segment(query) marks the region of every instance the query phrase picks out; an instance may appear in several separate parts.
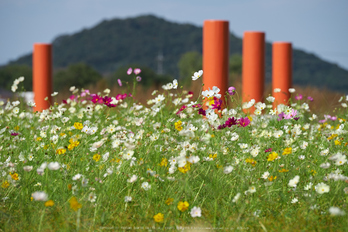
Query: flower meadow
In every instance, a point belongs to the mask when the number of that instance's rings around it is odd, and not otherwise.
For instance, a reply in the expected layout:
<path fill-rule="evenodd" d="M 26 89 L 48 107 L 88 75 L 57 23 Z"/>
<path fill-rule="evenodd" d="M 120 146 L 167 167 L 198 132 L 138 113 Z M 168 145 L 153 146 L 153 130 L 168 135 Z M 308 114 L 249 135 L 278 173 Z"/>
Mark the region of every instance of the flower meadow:
<path fill-rule="evenodd" d="M 135 84 L 141 80 L 141 69 L 129 69 L 127 73 L 134 76 L 133 93 L 127 90 L 112 97 L 109 89 L 96 93 L 71 87 L 71 97 L 60 103 L 54 102 L 49 109 L 33 113 L 34 103 L 17 99 L 1 103 L 0 116 L 0 230 L 5 231 L 86 231 L 163 230 L 176 231 L 192 229 L 198 231 L 210 230 L 221 231 L 255 230 L 260 231 L 345 231 L 348 227 L 347 219 L 348 185 L 347 144 L 347 108 L 348 96 L 343 96 L 339 101 L 339 107 L 329 115 L 317 116 L 309 109 L 313 98 L 296 93 L 295 89 L 289 90 L 296 98 L 288 104 L 272 108 L 273 96 L 266 97 L 264 102 L 240 102 L 239 96 L 234 87 L 229 87 L 224 99 L 222 94 L 217 87 L 200 92 L 198 99 L 193 99 L 193 92 L 182 91 L 177 80 L 162 86 L 161 90 L 155 90 L 145 105 L 136 101 Z M 11 87 L 14 93 L 24 78 L 20 77 Z M 201 69 L 191 77 L 194 82 L 204 74 Z"/>

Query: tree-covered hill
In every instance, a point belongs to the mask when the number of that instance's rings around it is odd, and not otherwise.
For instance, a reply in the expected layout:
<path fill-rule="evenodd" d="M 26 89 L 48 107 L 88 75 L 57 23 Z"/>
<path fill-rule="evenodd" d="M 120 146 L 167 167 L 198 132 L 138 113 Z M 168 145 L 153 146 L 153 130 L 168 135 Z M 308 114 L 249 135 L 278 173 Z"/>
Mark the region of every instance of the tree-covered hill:
<path fill-rule="evenodd" d="M 53 59 L 55 68 L 62 68 L 66 67 L 70 64 L 83 62 L 91 66 L 103 74 L 114 73 L 118 68 L 134 63 L 148 67 L 154 70 L 158 70 L 158 62 L 157 58 L 159 54 L 163 54 L 163 72 L 177 78 L 179 77 L 178 61 L 183 54 L 190 51 L 196 51 L 202 54 L 202 27 L 195 26 L 190 24 L 181 24 L 167 21 L 152 15 L 146 15 L 133 18 L 105 20 L 90 29 L 85 29 L 74 34 L 58 36 L 53 42 Z M 340 91 L 344 91 L 348 90 L 348 71 L 341 68 L 334 64 L 322 60 L 316 56 L 294 48 L 293 55 L 293 84 L 310 85 L 327 88 Z M 230 33 L 230 54 L 242 54 L 242 39 Z M 271 82 L 271 60 L 272 48 L 270 43 L 266 44 L 266 80 Z M 10 63 L 32 65 L 32 55 L 28 54 Z"/>

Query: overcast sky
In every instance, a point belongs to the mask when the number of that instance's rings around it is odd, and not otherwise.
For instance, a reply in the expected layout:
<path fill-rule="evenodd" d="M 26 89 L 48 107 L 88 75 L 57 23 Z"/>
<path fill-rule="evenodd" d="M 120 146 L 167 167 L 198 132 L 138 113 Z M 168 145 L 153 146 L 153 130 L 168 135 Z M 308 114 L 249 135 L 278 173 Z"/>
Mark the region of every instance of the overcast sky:
<path fill-rule="evenodd" d="M 202 27 L 204 20 L 213 19 L 229 20 L 230 30 L 239 37 L 243 36 L 243 31 L 256 30 L 266 32 L 266 40 L 270 42 L 281 41 L 292 42 L 294 47 L 316 54 L 323 59 L 348 69 L 348 0 L 122 0 L 0 0 L 0 64 L 4 64 L 32 51 L 33 44 L 37 42 L 50 43 L 58 35 L 77 32 L 85 28 L 93 27 L 104 19 L 123 18 L 132 17 L 147 14 L 153 14 L 171 21 L 191 23 Z"/>

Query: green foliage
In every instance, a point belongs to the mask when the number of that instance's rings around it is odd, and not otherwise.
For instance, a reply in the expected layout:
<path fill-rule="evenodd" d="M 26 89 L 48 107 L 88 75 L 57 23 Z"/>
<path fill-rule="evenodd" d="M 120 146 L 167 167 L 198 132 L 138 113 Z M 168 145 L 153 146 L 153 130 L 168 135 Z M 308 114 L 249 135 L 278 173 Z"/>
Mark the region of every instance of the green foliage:
<path fill-rule="evenodd" d="M 186 86 L 190 84 L 191 82 L 191 77 L 193 76 L 194 72 L 196 72 L 202 69 L 202 55 L 199 53 L 195 51 L 191 51 L 186 53 L 182 55 L 178 63 L 178 65 L 180 76 L 181 83 Z"/>
<path fill-rule="evenodd" d="M 30 66 L 26 65 L 20 65 L 15 64 L 11 65 L 8 65 L 0 68 L 0 86 L 7 89 L 8 90 L 10 90 L 14 80 L 22 76 L 26 77 L 25 78 L 24 82 L 22 84 L 24 87 L 25 91 L 32 91 L 32 69 Z"/>
<path fill-rule="evenodd" d="M 86 87 L 87 85 L 94 84 L 103 77 L 100 74 L 90 66 L 83 63 L 78 63 L 76 64 L 69 65 L 67 69 L 61 70 L 57 72 L 54 76 L 53 83 L 54 81 L 54 90 L 58 91 L 67 89 L 71 86 L 74 86 L 78 88 Z"/>
<path fill-rule="evenodd" d="M 242 57 L 241 55 L 236 53 L 231 56 L 229 62 L 229 73 L 232 74 L 236 74 L 241 75 L 242 73 Z"/>

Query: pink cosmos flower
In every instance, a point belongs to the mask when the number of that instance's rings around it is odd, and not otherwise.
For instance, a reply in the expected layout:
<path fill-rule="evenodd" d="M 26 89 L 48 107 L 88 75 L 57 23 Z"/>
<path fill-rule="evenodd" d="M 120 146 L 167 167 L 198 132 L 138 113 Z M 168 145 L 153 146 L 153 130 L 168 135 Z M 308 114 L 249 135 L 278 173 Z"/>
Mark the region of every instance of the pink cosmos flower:
<path fill-rule="evenodd" d="M 127 70 L 127 74 L 130 75 L 132 72 L 132 68 L 130 68 Z"/>
<path fill-rule="evenodd" d="M 234 95 L 235 93 L 235 87 L 232 86 L 228 88 L 228 91 L 229 95 Z"/>
<path fill-rule="evenodd" d="M 103 102 L 103 98 L 100 96 L 96 94 L 91 94 L 90 96 L 92 97 L 91 101 L 94 103 L 101 103 L 102 104 Z"/>
<path fill-rule="evenodd" d="M 295 96 L 296 101 L 297 100 L 301 100 L 303 96 L 301 94 L 297 94 L 299 95 Z"/>
<path fill-rule="evenodd" d="M 139 83 L 142 79 L 140 76 L 137 76 L 136 79 Z"/>
<path fill-rule="evenodd" d="M 242 118 L 244 117 L 241 118 L 238 120 L 239 124 L 241 127 L 245 127 L 249 125 L 251 121 L 250 121 L 248 117 Z"/>
<path fill-rule="evenodd" d="M 238 123 L 236 118 L 232 117 L 233 118 L 228 118 L 225 123 L 224 125 L 227 127 L 231 127 L 233 125 L 237 125 Z"/>
<path fill-rule="evenodd" d="M 183 105 L 176 114 L 179 114 L 186 108 L 188 107 L 185 105 Z"/>
<path fill-rule="evenodd" d="M 307 99 L 311 101 L 315 100 L 310 96 L 308 96 Z"/>
<path fill-rule="evenodd" d="M 214 103 L 212 104 L 213 108 L 211 109 L 214 109 L 221 110 L 222 100 L 215 97 L 214 98 Z"/>
<path fill-rule="evenodd" d="M 118 82 L 119 86 L 122 86 L 122 83 L 120 79 L 118 79 Z"/>
<path fill-rule="evenodd" d="M 136 75 L 140 74 L 141 70 L 142 69 L 137 68 L 133 70 L 135 71 L 134 72 Z"/>

